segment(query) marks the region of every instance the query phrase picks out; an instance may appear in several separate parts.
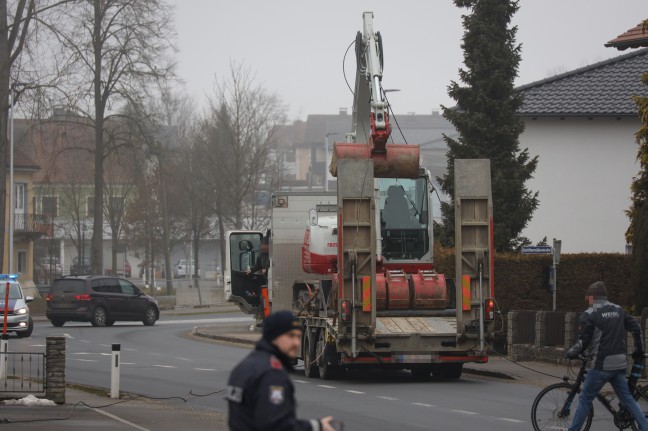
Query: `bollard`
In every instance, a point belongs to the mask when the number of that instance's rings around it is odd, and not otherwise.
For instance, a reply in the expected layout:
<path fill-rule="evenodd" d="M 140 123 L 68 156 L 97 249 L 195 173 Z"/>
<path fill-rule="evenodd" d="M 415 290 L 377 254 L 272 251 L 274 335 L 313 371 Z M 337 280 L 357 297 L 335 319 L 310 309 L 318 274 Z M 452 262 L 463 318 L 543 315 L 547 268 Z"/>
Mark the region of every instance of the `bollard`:
<path fill-rule="evenodd" d="M 111 378 L 111 398 L 115 399 L 119 399 L 120 395 L 120 348 L 121 348 L 120 344 L 112 344 L 112 355 Z"/>
<path fill-rule="evenodd" d="M 7 367 L 8 355 L 7 356 L 8 349 L 8 337 L 5 331 L 2 335 L 2 339 L 0 343 L 0 379 L 7 379 Z"/>

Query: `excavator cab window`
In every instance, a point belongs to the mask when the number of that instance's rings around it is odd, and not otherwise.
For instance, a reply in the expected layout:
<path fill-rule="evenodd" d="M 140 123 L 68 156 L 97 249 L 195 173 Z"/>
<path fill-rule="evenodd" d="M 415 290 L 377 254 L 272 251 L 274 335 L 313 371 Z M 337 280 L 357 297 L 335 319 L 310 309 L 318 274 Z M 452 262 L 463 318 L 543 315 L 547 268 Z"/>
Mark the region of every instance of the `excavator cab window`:
<path fill-rule="evenodd" d="M 386 260 L 401 260 L 420 259 L 429 251 L 428 214 L 428 199 L 427 186 L 425 178 L 413 179 L 378 179 L 380 194 L 380 218 L 382 241 L 382 254 Z"/>

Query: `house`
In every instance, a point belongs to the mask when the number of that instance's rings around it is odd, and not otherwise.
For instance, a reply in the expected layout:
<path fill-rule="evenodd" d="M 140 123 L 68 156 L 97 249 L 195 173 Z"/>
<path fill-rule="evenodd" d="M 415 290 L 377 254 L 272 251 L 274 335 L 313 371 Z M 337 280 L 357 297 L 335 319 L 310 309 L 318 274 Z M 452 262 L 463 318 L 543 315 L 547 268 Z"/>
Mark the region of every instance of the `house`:
<path fill-rule="evenodd" d="M 8 272 L 19 274 L 19 280 L 25 291 L 26 295 L 37 297 L 38 293 L 34 282 L 34 240 L 51 234 L 52 229 L 51 220 L 42 214 L 35 213 L 33 202 L 33 176 L 40 168 L 30 155 L 19 149 L 14 148 L 13 167 L 14 212 L 13 217 L 14 226 L 13 230 L 12 265 Z M 9 196 L 11 180 L 9 174 L 6 179 L 7 183 L 5 200 L 6 204 L 6 221 L 9 226 L 11 208 L 9 204 L 10 200 Z M 4 242 L 5 246 L 3 268 L 9 268 L 9 232 L 5 231 L 6 238 Z M 8 161 L 8 171 L 12 161 Z"/>
<path fill-rule="evenodd" d="M 641 124 L 632 96 L 648 94 L 648 88 L 641 83 L 642 74 L 648 70 L 648 49 L 643 49 L 516 88 L 525 99 L 518 113 L 524 120 L 526 128 L 520 139 L 520 148 L 528 148 L 530 155 L 539 155 L 539 163 L 534 178 L 527 184 L 530 190 L 539 191 L 540 204 L 524 234 L 534 241 L 547 237 L 561 239 L 563 252 L 625 252 L 625 233 L 629 223 L 625 213 L 630 204 L 630 184 L 638 169 L 635 135 Z"/>

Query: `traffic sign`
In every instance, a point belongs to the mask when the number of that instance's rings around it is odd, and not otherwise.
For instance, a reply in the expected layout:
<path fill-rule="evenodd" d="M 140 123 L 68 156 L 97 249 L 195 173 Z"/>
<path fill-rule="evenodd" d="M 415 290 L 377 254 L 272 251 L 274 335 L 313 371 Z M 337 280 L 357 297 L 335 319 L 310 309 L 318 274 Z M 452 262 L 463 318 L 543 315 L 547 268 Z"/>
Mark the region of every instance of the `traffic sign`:
<path fill-rule="evenodd" d="M 521 249 L 522 254 L 552 254 L 552 247 L 547 245 L 548 246 L 523 246 Z"/>

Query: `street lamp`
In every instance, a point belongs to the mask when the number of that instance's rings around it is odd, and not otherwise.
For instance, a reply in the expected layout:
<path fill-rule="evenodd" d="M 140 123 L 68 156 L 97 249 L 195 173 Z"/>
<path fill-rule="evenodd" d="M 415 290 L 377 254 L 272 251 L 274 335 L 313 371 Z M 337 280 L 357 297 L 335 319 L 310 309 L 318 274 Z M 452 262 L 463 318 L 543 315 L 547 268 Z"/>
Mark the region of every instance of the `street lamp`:
<path fill-rule="evenodd" d="M 10 119 L 10 175 L 10 185 L 9 189 L 10 191 L 9 208 L 10 206 L 9 215 L 9 254 L 8 263 L 9 273 L 13 273 L 13 245 L 14 229 L 15 207 L 14 175 L 14 93 L 16 87 L 23 87 L 27 85 L 27 83 L 15 82 L 10 85 L 9 97 Z"/>

